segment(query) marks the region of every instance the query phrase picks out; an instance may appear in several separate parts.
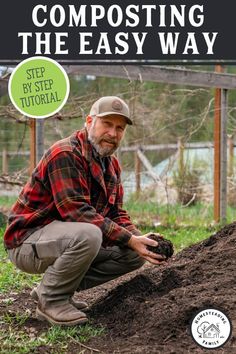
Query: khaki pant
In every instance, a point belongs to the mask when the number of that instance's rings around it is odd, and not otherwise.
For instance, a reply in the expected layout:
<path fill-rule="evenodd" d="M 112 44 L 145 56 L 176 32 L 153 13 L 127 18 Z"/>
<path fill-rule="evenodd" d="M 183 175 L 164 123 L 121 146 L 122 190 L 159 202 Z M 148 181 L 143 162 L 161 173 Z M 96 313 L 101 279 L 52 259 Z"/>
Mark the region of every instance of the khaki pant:
<path fill-rule="evenodd" d="M 28 237 L 21 246 L 9 251 L 9 256 L 12 262 L 21 270 L 28 273 L 44 273 L 43 278 L 38 288 L 40 303 L 45 304 L 51 301 L 59 301 L 67 299 L 73 295 L 75 291 L 87 289 L 106 282 L 138 268 L 144 264 L 144 260 L 139 257 L 135 252 L 128 248 L 121 249 L 117 246 L 105 248 L 101 247 L 102 239 L 102 232 L 97 226 L 87 223 L 53 221 Z"/>

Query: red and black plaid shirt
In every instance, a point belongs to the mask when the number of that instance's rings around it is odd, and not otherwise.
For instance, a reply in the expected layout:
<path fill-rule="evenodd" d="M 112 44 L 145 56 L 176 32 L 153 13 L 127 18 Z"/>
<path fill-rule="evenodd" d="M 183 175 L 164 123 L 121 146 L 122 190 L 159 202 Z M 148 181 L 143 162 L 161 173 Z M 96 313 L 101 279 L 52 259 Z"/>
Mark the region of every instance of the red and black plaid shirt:
<path fill-rule="evenodd" d="M 120 167 L 117 159 L 113 156 L 103 158 L 103 167 L 93 153 L 93 148 L 88 140 L 86 128 L 74 133 L 69 137 L 55 143 L 45 154 L 33 172 L 31 177 L 21 192 L 18 199 L 11 209 L 8 225 L 4 237 L 5 246 L 9 249 L 19 246 L 31 233 L 55 220 L 74 222 L 85 222 L 95 224 L 103 231 L 103 245 L 126 245 L 132 234 L 141 235 L 132 223 L 126 211 L 122 209 L 123 189 L 120 179 Z"/>

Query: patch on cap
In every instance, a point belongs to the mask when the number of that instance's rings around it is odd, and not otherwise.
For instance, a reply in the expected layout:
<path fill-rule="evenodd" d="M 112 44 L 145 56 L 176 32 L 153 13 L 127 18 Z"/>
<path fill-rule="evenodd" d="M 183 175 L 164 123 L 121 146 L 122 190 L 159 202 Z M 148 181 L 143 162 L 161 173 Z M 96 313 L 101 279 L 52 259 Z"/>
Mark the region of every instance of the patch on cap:
<path fill-rule="evenodd" d="M 122 111 L 123 106 L 121 102 L 118 100 L 114 100 L 112 103 L 112 108 L 116 111 Z"/>

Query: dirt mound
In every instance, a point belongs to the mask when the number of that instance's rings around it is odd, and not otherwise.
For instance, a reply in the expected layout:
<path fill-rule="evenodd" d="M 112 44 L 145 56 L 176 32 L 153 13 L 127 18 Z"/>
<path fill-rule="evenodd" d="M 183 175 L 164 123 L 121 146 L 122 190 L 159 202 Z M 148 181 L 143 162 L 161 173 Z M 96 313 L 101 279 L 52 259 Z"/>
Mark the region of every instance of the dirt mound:
<path fill-rule="evenodd" d="M 194 313 L 204 307 L 213 307 L 220 308 L 226 312 L 231 320 L 234 328 L 236 324 L 236 284 L 235 280 L 236 258 L 236 223 L 227 226 L 208 239 L 186 249 L 170 260 L 167 266 L 153 267 L 145 270 L 139 275 L 115 288 L 97 302 L 92 308 L 90 314 L 97 324 L 101 324 L 107 328 L 107 336 L 95 340 L 96 346 L 106 353 L 188 353 L 192 352 L 197 353 L 209 352 L 198 347 L 191 338 L 189 330 L 189 324 Z M 236 353 L 236 336 L 233 328 L 232 337 L 223 347 L 213 352 L 226 353 Z"/>

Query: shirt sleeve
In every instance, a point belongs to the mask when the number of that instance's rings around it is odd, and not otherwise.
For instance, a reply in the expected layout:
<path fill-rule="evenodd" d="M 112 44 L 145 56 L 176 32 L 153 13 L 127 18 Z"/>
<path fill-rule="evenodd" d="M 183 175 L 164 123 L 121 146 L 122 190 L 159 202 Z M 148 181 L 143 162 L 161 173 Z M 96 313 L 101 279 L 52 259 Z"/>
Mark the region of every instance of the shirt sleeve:
<path fill-rule="evenodd" d="M 131 221 L 131 219 L 127 211 L 123 209 L 123 197 L 124 193 L 122 184 L 120 182 L 117 189 L 117 194 L 115 204 L 108 215 L 113 221 L 133 234 L 139 237 L 142 233 L 135 226 Z"/>
<path fill-rule="evenodd" d="M 75 156 L 73 152 L 64 151 L 59 153 L 49 162 L 47 170 L 50 186 L 55 205 L 60 215 L 62 220 L 66 221 L 91 223 L 99 227 L 103 234 L 103 240 L 105 245 L 126 245 L 133 234 L 124 227 L 108 217 L 104 217 L 95 211 L 97 210 L 91 205 L 90 194 L 88 183 L 85 163 L 82 157 Z"/>

